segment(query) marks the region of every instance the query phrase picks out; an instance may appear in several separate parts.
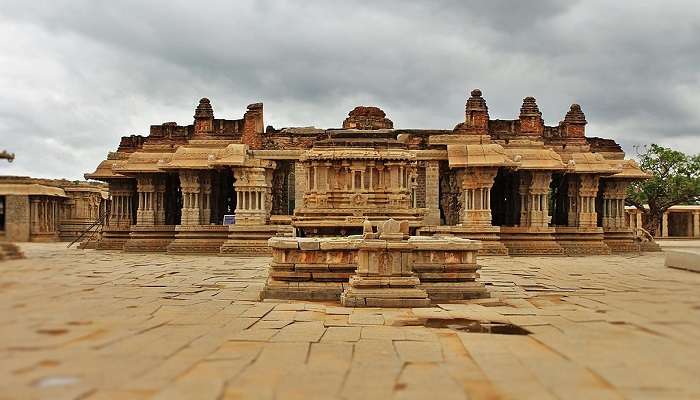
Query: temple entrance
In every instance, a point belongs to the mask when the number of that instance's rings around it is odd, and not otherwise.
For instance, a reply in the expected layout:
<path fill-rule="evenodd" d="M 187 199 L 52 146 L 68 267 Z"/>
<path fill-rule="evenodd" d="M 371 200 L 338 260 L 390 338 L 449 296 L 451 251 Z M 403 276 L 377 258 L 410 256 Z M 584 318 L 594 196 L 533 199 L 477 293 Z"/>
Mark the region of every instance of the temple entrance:
<path fill-rule="evenodd" d="M 559 173 L 553 173 L 550 184 L 549 207 L 551 217 L 551 225 L 558 226 L 568 226 L 568 194 L 569 180 L 567 175 Z"/>
<path fill-rule="evenodd" d="M 216 224 L 223 224 L 224 215 L 231 215 L 235 213 L 237 197 L 235 194 L 234 185 L 234 178 L 232 168 L 225 168 L 216 171 L 212 177 L 212 192 L 211 217 L 210 222 Z"/>
<path fill-rule="evenodd" d="M 605 201 L 603 196 L 605 187 L 605 181 L 601 179 L 599 183 L 598 191 L 596 196 L 595 205 L 595 209 L 597 213 L 597 227 L 603 227 L 603 219 L 604 215 L 603 211 L 604 207 L 604 201 Z"/>
<path fill-rule="evenodd" d="M 164 196 L 165 210 L 165 225 L 181 225 L 182 195 L 178 173 L 168 173 L 165 178 L 165 192 Z"/>
<path fill-rule="evenodd" d="M 500 168 L 494 180 L 494 184 L 491 191 L 491 201 L 492 225 L 497 226 L 518 226 L 520 223 L 520 197 L 519 192 L 520 178 L 519 173 Z"/>

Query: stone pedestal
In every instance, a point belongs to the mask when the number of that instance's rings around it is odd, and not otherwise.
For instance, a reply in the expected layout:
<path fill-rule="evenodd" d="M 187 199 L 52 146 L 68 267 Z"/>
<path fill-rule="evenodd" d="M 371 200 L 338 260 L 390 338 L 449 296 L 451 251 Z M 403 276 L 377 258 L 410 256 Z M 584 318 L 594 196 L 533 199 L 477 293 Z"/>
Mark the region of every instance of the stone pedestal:
<path fill-rule="evenodd" d="M 423 307 L 431 304 L 426 291 L 417 287 L 420 283 L 419 278 L 414 275 L 411 265 L 411 245 L 408 241 L 408 223 L 389 220 L 380 226 L 376 234 L 372 232 L 371 224 L 367 224 L 363 238 L 358 245 L 356 273 L 350 277 L 349 285 L 340 296 L 341 304 L 351 307 Z"/>
<path fill-rule="evenodd" d="M 499 256 L 508 256 L 508 248 L 501 242 L 500 233 L 501 229 L 497 226 L 481 227 L 471 227 L 460 225 L 455 226 L 428 226 L 419 228 L 416 233 L 419 236 L 443 236 L 448 235 L 466 239 L 477 240 L 481 242 L 481 246 L 477 253 L 478 255 Z"/>
<path fill-rule="evenodd" d="M 357 246 L 359 242 L 359 237 L 351 238 L 315 238 L 273 237 L 269 241 L 273 259 L 270 265 L 270 271 L 268 280 L 263 291 L 263 298 L 270 298 L 308 300 L 333 300 L 338 301 L 344 285 L 347 285 L 351 275 L 355 272 L 357 263 Z"/>

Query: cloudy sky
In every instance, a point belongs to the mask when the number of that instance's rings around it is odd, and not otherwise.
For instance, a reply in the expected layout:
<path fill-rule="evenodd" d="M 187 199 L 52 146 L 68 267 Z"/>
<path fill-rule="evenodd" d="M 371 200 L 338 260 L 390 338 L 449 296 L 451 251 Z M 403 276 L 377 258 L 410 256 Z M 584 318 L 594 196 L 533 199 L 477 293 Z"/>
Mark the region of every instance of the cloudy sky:
<path fill-rule="evenodd" d="M 697 0 L 621 1 L 597 0 L 489 1 L 444 0 L 428 1 L 238 0 L 198 2 L 173 0 L 0 1 L 0 146 L 16 153 L 15 163 L 0 163 L 0 173 L 79 179 L 116 147 L 121 135 L 148 133 L 148 125 L 168 121 L 189 124 L 199 97 L 210 97 L 217 118 L 240 119 L 248 103 L 264 101 L 266 125 L 299 126 L 337 127 L 355 105 L 379 105 L 399 128 L 451 128 L 463 119 L 463 108 L 470 88 L 482 88 L 493 118 L 516 118 L 523 96 L 535 96 L 547 124 L 556 124 L 574 101 L 581 104 L 588 120 L 587 135 L 614 138 L 630 153 L 634 145 L 654 142 L 695 153 L 700 151 L 700 9 Z"/>

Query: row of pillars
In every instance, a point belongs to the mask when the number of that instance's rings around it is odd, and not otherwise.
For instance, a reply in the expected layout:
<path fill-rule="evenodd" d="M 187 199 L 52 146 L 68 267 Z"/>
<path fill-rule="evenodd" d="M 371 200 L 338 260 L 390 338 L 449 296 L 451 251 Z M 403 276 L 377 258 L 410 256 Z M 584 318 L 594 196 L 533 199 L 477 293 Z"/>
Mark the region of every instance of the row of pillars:
<path fill-rule="evenodd" d="M 55 233 L 58 227 L 59 207 L 58 202 L 52 198 L 31 198 L 31 233 Z"/>
<path fill-rule="evenodd" d="M 415 168 L 399 163 L 370 164 L 358 166 L 354 166 L 339 164 L 313 162 L 307 168 L 307 181 L 306 192 L 322 192 L 337 190 L 356 192 L 370 192 L 378 190 L 393 191 L 404 191 L 410 188 Z"/>

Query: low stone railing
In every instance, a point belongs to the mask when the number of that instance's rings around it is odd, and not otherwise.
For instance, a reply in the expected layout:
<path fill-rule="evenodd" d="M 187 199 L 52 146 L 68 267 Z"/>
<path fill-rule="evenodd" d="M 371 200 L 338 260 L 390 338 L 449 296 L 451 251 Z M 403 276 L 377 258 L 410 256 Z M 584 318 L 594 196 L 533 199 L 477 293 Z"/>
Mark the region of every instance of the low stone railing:
<path fill-rule="evenodd" d="M 273 260 L 270 266 L 270 274 L 263 293 L 264 298 L 311 300 L 340 300 L 346 306 L 418 307 L 429 305 L 431 301 L 458 300 L 488 296 L 484 285 L 477 281 L 479 267 L 476 261 L 477 253 L 481 248 L 481 242 L 449 236 L 418 237 L 408 235 L 408 224 L 390 220 L 379 225 L 377 233 L 368 222 L 364 228 L 365 234 L 339 238 L 317 238 L 273 237 L 268 243 L 272 251 Z"/>

